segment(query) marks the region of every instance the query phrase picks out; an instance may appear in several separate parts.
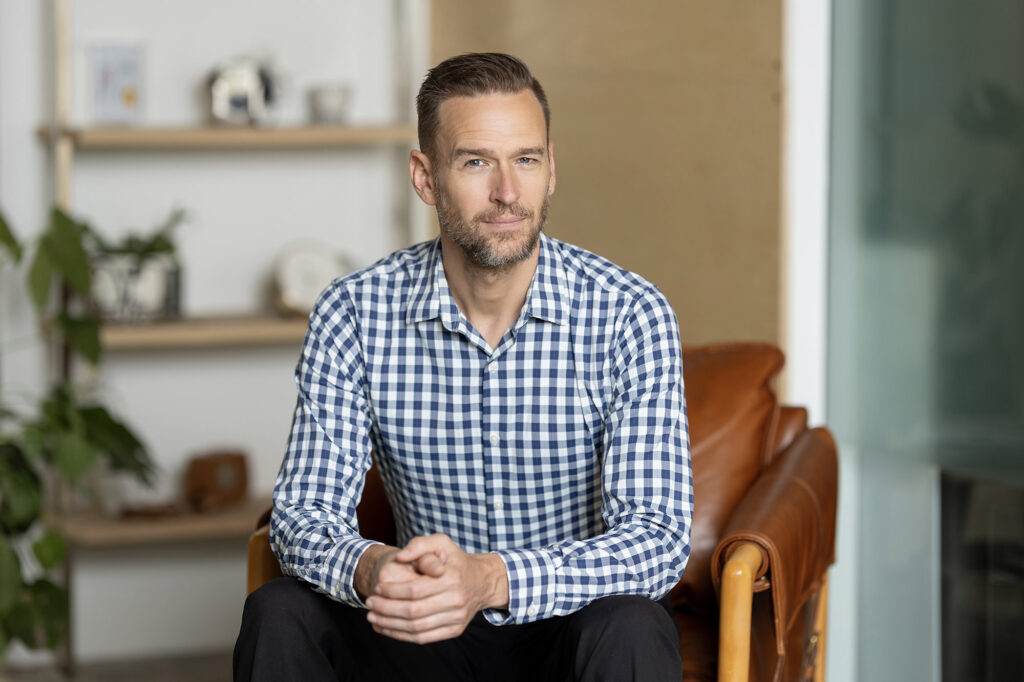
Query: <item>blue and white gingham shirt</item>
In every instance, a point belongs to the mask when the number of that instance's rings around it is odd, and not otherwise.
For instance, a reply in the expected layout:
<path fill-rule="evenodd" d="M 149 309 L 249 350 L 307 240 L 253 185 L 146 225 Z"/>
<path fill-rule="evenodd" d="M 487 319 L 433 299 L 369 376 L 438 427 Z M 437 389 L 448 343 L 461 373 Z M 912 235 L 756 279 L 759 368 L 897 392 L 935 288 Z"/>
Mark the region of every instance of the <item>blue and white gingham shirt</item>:
<path fill-rule="evenodd" d="M 675 316 L 664 296 L 649 282 L 581 249 L 541 235 L 538 267 L 519 318 L 493 351 L 457 307 L 445 278 L 438 239 L 399 251 L 367 269 L 334 281 L 314 307 L 296 375 L 299 395 L 288 448 L 275 488 L 270 540 L 284 570 L 343 603 L 363 605 L 353 588 L 353 572 L 362 553 L 373 543 L 359 536 L 355 510 L 374 451 L 396 518 L 399 545 L 418 535 L 444 532 L 468 553 L 495 552 L 504 561 L 509 581 L 509 610 L 484 612 L 491 623 L 526 622 L 574 612 L 599 597 L 616 594 L 664 595 L 679 580 L 687 560 L 693 499 L 680 344 Z"/>

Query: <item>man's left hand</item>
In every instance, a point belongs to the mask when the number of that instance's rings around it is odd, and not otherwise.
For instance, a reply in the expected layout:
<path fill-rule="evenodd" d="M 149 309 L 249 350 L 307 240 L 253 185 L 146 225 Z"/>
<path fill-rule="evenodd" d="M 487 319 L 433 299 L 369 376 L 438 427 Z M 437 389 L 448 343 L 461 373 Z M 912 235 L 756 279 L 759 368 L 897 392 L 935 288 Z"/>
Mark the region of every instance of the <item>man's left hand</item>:
<path fill-rule="evenodd" d="M 419 575 L 413 579 L 396 582 L 381 580 L 366 601 L 369 610 L 368 619 L 375 631 L 396 639 L 423 644 L 455 637 L 461 634 L 478 611 L 488 608 L 508 608 L 508 584 L 504 564 L 496 554 L 470 554 L 463 551 L 447 535 L 437 534 L 413 539 L 394 557 L 394 561 L 411 565 Z"/>

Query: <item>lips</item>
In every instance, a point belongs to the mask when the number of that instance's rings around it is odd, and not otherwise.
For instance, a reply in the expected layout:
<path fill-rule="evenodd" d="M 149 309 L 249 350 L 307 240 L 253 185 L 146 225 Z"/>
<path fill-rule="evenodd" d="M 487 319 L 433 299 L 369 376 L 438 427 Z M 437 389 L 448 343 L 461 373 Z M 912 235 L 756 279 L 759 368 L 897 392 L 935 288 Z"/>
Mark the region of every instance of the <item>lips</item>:
<path fill-rule="evenodd" d="M 533 217 L 532 211 L 518 204 L 514 204 L 497 211 L 491 210 L 478 215 L 475 222 L 490 225 L 497 228 L 501 228 L 515 226 Z"/>

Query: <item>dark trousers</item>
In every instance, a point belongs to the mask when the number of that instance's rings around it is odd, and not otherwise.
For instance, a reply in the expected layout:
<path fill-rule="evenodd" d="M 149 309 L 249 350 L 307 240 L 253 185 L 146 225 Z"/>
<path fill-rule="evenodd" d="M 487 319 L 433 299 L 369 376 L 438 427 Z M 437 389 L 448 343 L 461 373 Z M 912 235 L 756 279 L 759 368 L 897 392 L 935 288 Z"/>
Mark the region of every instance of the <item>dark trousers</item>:
<path fill-rule="evenodd" d="M 574 614 L 520 625 L 492 626 L 479 613 L 460 637 L 425 645 L 402 642 L 373 632 L 362 610 L 342 605 L 293 578 L 277 578 L 252 593 L 245 602 L 240 633 L 234 651 L 234 677 L 236 681 L 262 680 L 315 682 L 320 680 L 427 681 L 571 680 L 623 682 L 633 680 L 677 682 L 682 678 L 679 636 L 666 599 L 662 604 L 637 596 L 614 596 L 597 600 Z"/>

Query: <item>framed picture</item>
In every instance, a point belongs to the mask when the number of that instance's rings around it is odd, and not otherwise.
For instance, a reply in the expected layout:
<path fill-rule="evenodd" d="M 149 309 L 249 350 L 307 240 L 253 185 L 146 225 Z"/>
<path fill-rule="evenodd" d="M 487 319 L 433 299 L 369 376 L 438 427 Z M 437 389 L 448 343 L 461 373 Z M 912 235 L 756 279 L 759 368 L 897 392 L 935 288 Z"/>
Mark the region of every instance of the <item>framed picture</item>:
<path fill-rule="evenodd" d="M 126 125 L 138 123 L 141 117 L 142 93 L 142 69 L 143 51 L 140 45 L 127 43 L 119 44 L 95 44 L 89 50 L 92 93 L 92 119 L 95 124 Z"/>

